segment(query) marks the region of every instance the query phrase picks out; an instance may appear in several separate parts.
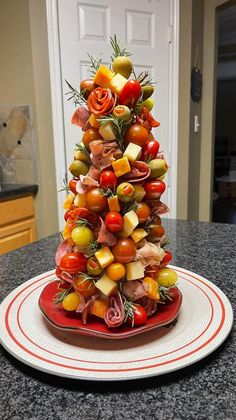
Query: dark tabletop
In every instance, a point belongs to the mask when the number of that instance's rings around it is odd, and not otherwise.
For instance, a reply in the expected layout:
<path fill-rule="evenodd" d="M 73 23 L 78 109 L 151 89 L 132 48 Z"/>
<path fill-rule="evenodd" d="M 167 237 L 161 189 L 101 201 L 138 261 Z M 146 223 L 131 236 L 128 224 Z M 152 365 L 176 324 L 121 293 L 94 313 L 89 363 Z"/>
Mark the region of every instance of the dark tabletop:
<path fill-rule="evenodd" d="M 30 193 L 37 193 L 38 191 L 38 185 L 34 184 L 1 184 L 0 187 L 0 201 L 16 198 L 23 197 L 24 195 L 28 195 Z"/>
<path fill-rule="evenodd" d="M 81 420 L 104 419 L 141 419 L 172 419 L 176 420 L 181 419 L 236 419 L 236 375 L 234 326 L 232 332 L 222 345 L 210 355 L 193 365 L 170 374 L 144 379 L 121 382 L 87 382 L 62 378 L 40 372 L 23 364 L 8 354 L 4 349 L 0 346 L 1 367 L 0 380 L 0 418 L 5 419 L 77 419 Z M 165 222 L 171 242 L 170 248 L 174 256 L 173 264 L 197 273 L 205 277 L 214 283 L 227 295 L 234 309 L 236 302 L 235 296 L 236 250 L 236 225 L 189 222 L 169 220 Z M 59 240 L 59 235 L 54 235 L 0 257 L 0 288 L 1 300 L 10 292 L 23 282 L 41 273 L 54 268 L 54 256 Z"/>

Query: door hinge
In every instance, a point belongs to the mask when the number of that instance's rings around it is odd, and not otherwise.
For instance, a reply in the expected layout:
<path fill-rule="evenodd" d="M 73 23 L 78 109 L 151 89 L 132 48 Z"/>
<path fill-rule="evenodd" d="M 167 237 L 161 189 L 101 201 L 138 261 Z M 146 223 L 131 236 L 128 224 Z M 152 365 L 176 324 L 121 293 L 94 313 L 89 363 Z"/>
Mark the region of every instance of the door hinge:
<path fill-rule="evenodd" d="M 174 33 L 174 29 L 173 25 L 169 25 L 168 28 L 168 41 L 170 45 L 173 41 Z"/>

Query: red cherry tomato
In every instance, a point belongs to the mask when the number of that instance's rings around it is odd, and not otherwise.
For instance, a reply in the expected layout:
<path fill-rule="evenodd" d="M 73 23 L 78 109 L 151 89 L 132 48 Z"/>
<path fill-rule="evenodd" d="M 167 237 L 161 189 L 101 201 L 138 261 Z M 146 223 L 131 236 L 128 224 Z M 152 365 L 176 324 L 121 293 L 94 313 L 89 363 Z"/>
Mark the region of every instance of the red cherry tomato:
<path fill-rule="evenodd" d="M 110 212 L 106 215 L 105 220 L 105 224 L 107 228 L 109 231 L 114 233 L 119 232 L 122 230 L 123 226 L 123 218 L 120 213 L 119 213 L 115 211 L 114 212 Z"/>
<path fill-rule="evenodd" d="M 85 99 L 88 99 L 89 94 L 96 88 L 95 82 L 94 84 L 93 79 L 85 79 L 87 80 L 83 80 L 80 84 L 80 90 L 82 94 Z"/>
<path fill-rule="evenodd" d="M 128 317 L 127 322 L 134 327 L 143 325 L 147 322 L 148 316 L 146 311 L 141 305 L 135 304 L 134 303 L 133 315 L 132 317 Z"/>
<path fill-rule="evenodd" d="M 99 213 L 105 211 L 107 207 L 107 198 L 106 196 L 102 194 L 101 190 L 98 188 L 93 188 L 86 193 L 86 198 L 87 208 L 91 211 L 97 213 Z"/>
<path fill-rule="evenodd" d="M 112 247 L 112 253 L 115 257 L 115 261 L 122 263 L 127 263 L 133 261 L 134 258 L 136 253 L 136 248 L 135 244 L 133 240 L 129 238 L 120 238 L 122 239 L 118 239 L 116 245 Z"/>
<path fill-rule="evenodd" d="M 78 181 L 78 180 L 73 178 L 69 181 L 69 185 L 70 191 L 76 195 L 77 193 L 76 189 L 76 185 Z"/>
<path fill-rule="evenodd" d="M 71 253 L 65 254 L 62 258 L 60 262 L 59 268 L 63 271 L 64 271 L 70 274 L 76 274 L 76 273 L 85 271 L 87 262 L 87 259 L 83 254 L 79 252 L 74 252 L 76 253 Z"/>
<path fill-rule="evenodd" d="M 110 170 L 103 170 L 100 176 L 100 184 L 101 188 L 108 188 L 112 190 L 113 191 L 117 185 L 117 178 L 114 172 Z"/>
<path fill-rule="evenodd" d="M 67 221 L 72 215 L 72 210 L 67 210 L 64 215 L 64 220 Z"/>
<path fill-rule="evenodd" d="M 165 267 L 169 264 L 172 259 L 172 254 L 169 252 L 171 251 L 165 250 L 165 255 L 161 262 L 160 267 L 161 268 Z"/>
<path fill-rule="evenodd" d="M 144 127 L 140 124 L 132 124 L 127 130 L 124 137 L 127 144 L 128 143 L 133 143 L 138 145 L 142 147 L 146 143 L 149 134 L 145 127 Z"/>
<path fill-rule="evenodd" d="M 144 144 L 144 145 L 142 149 L 141 160 L 146 161 L 148 161 L 156 158 L 157 154 L 159 150 L 160 145 L 158 141 L 154 140 L 151 140 Z"/>
<path fill-rule="evenodd" d="M 144 184 L 144 188 L 146 192 L 146 194 L 145 198 L 148 199 L 157 199 L 164 193 L 166 186 L 164 182 L 160 180 L 151 180 L 153 181 L 148 181 Z"/>
<path fill-rule="evenodd" d="M 149 206 L 145 203 L 143 202 L 139 202 L 137 208 L 135 211 L 138 217 L 139 223 L 145 223 L 147 221 L 151 214 L 151 210 Z"/>
<path fill-rule="evenodd" d="M 127 107 L 133 106 L 136 104 L 141 95 L 142 91 L 140 84 L 137 80 L 129 80 L 124 86 L 122 90 L 121 91 L 119 98 L 119 104 L 129 106 Z"/>

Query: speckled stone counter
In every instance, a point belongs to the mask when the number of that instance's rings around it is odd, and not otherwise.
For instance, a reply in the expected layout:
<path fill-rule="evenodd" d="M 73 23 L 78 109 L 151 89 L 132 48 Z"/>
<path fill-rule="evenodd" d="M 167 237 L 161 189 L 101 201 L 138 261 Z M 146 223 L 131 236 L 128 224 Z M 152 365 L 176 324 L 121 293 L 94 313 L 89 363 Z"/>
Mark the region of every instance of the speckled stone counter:
<path fill-rule="evenodd" d="M 37 193 L 38 189 L 38 185 L 34 184 L 30 185 L 26 184 L 2 184 L 0 187 L 0 201 L 16 198 L 21 197 L 28 194 L 33 194 Z"/>
<path fill-rule="evenodd" d="M 62 378 L 40 372 L 23 364 L 11 356 L 0 346 L 1 363 L 0 413 L 1 419 L 78 419 L 82 420 L 103 419 L 143 419 L 199 419 L 216 420 L 236 419 L 236 396 L 235 327 L 224 343 L 209 356 L 195 364 L 170 374 L 135 381 L 117 382 L 85 382 Z M 198 273 L 216 284 L 227 296 L 235 309 L 236 245 L 236 225 L 172 221 L 165 222 L 171 241 L 170 247 L 175 257 L 173 264 Z M 55 235 L 0 257 L 0 290 L 1 300 L 11 291 L 25 281 L 41 273 L 54 268 L 54 254 L 59 242 L 59 235 Z"/>

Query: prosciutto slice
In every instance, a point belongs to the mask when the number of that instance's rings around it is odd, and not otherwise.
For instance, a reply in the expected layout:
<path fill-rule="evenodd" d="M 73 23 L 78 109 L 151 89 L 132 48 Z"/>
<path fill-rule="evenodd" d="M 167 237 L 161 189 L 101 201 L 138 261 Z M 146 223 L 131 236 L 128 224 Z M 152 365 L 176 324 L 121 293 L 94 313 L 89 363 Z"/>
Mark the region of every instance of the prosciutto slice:
<path fill-rule="evenodd" d="M 85 175 L 80 175 L 80 179 L 78 181 L 76 185 L 76 190 L 78 194 L 83 194 L 91 187 L 99 187 L 99 183 L 100 171 L 93 166 L 91 166 L 87 174 Z"/>
<path fill-rule="evenodd" d="M 146 201 L 150 208 L 151 208 L 151 212 L 152 216 L 165 214 L 170 212 L 168 206 L 159 200 L 148 200 Z"/>
<path fill-rule="evenodd" d="M 151 265 L 159 265 L 165 254 L 164 250 L 161 247 L 159 243 L 157 244 L 151 243 L 144 239 L 139 244 L 140 248 L 136 251 L 135 261 L 141 261 L 144 266 L 145 267 Z"/>
<path fill-rule="evenodd" d="M 124 306 L 120 292 L 116 290 L 112 296 L 110 297 L 109 304 L 109 308 L 105 315 L 105 321 L 109 328 L 113 328 L 118 327 L 124 322 L 125 315 L 125 311 Z"/>
<path fill-rule="evenodd" d="M 122 156 L 122 154 L 116 141 L 107 141 L 101 139 L 90 142 L 89 146 L 91 151 L 90 158 L 94 166 L 101 171 L 102 170 L 108 167 L 112 164 L 112 162 Z"/>
<path fill-rule="evenodd" d="M 140 298 L 140 302 L 138 302 L 146 311 L 148 315 L 149 318 L 151 316 L 156 312 L 157 308 L 157 302 L 153 300 L 146 296 L 141 299 Z"/>
<path fill-rule="evenodd" d="M 76 310 L 77 313 L 81 313 L 82 315 L 82 321 L 85 325 L 87 322 L 87 317 L 90 312 L 91 314 L 91 312 L 94 302 L 100 295 L 99 293 L 96 294 L 88 298 L 86 302 L 86 298 L 81 295 L 79 295 L 80 297 L 80 303 Z M 76 290 L 76 287 L 75 288 Z"/>
<path fill-rule="evenodd" d="M 98 232 L 97 242 L 100 243 L 104 243 L 108 245 L 109 246 L 114 246 L 116 243 L 117 242 L 116 237 L 115 235 L 108 231 L 102 218 L 99 215 L 100 223 L 101 221 L 101 226 Z"/>
<path fill-rule="evenodd" d="M 148 165 L 144 162 L 141 161 L 131 162 L 131 171 L 125 175 L 125 180 L 128 182 L 133 183 L 142 181 L 149 177 L 151 171 Z"/>
<path fill-rule="evenodd" d="M 131 281 L 127 281 L 123 283 L 122 289 L 123 293 L 128 300 L 135 301 L 142 298 L 142 297 L 147 296 L 147 291 L 145 285 L 142 281 L 138 280 L 135 280 Z"/>
<path fill-rule="evenodd" d="M 62 257 L 68 253 L 72 252 L 73 246 L 69 244 L 67 239 L 65 240 L 63 240 L 59 245 L 56 251 L 55 258 L 56 265 L 59 266 L 61 261 Z"/>
<path fill-rule="evenodd" d="M 71 122 L 72 124 L 77 125 L 83 129 L 87 125 L 89 117 L 90 117 L 91 113 L 84 107 L 81 107 L 77 108 L 72 117 Z"/>

